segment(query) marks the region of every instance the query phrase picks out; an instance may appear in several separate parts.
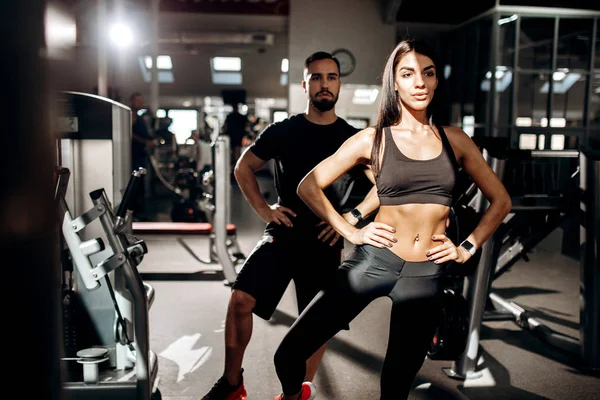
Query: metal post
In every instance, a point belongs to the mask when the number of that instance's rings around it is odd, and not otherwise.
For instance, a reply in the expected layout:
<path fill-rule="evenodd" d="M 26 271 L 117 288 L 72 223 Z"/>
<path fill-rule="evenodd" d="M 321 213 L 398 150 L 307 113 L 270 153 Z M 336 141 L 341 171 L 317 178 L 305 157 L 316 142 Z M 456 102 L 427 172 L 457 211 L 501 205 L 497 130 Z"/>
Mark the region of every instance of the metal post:
<path fill-rule="evenodd" d="M 582 114 L 583 121 L 588 121 L 586 128 L 585 138 L 581 143 L 586 143 L 589 141 L 591 132 L 592 132 L 589 113 L 592 108 L 592 92 L 594 85 L 594 71 L 596 67 L 595 63 L 597 43 L 599 41 L 598 26 L 598 17 L 593 20 L 590 50 L 589 73 L 584 94 L 583 116 Z"/>
<path fill-rule="evenodd" d="M 228 235 L 227 228 L 230 203 L 230 182 L 231 168 L 230 163 L 229 136 L 220 135 L 216 140 L 214 145 L 215 181 L 215 214 L 213 228 L 216 244 L 218 258 L 222 266 L 227 285 L 233 284 L 237 276 L 235 268 L 228 251 L 227 245 Z"/>
<path fill-rule="evenodd" d="M 113 62 L 114 70 L 112 82 L 115 88 L 119 88 L 127 82 L 126 77 L 127 66 L 126 65 L 127 60 L 126 53 L 127 51 L 120 47 L 117 50 L 115 59 Z M 124 0 L 113 0 L 114 8 L 113 19 L 122 23 L 125 18 L 125 7 Z M 115 96 L 117 96 L 114 100 L 121 102 L 127 102 L 126 97 L 124 100 L 115 90 Z M 129 172 L 130 168 L 126 171 Z"/>
<path fill-rule="evenodd" d="M 152 66 L 151 70 L 150 95 L 150 100 L 149 105 L 153 113 L 157 112 L 159 105 L 159 93 L 158 70 L 157 66 L 158 48 L 159 11 L 160 0 L 151 0 L 151 14 L 150 12 L 151 19 L 151 48 Z"/>
<path fill-rule="evenodd" d="M 580 229 L 580 240 L 583 245 L 580 260 L 581 270 L 580 289 L 581 293 L 580 322 L 581 352 L 582 363 L 584 368 L 594 370 L 600 370 L 600 253 L 600 151 L 587 149 L 580 152 L 580 188 L 583 194 L 583 199 L 580 204 L 580 208 L 582 225 Z"/>
<path fill-rule="evenodd" d="M 469 324 L 466 350 L 461 358 L 453 362 L 452 367 L 442 369 L 448 376 L 458 379 L 473 379 L 481 376 L 481 372 L 476 372 L 479 350 L 481 324 L 488 295 L 489 280 L 496 264 L 495 237 L 494 235 L 483 244 L 481 258 L 474 274 L 466 278 L 463 294 L 469 305 Z M 501 180 L 503 176 L 506 160 L 493 157 L 484 148 L 484 156 L 494 171 Z M 482 213 L 489 207 L 489 202 L 479 189 L 475 208 L 477 212 Z"/>
<path fill-rule="evenodd" d="M 159 8 L 160 0 L 151 0 L 150 15 L 151 37 L 151 69 L 150 92 L 149 108 L 155 117 L 159 107 L 159 86 L 157 60 L 158 54 L 158 41 L 159 19 Z M 152 197 L 152 182 L 155 174 L 151 168 L 145 176 L 144 189 L 144 197 L 148 199 Z M 154 132 L 158 127 L 158 118 L 154 118 L 154 125 L 150 127 Z M 153 151 L 153 156 L 158 157 L 158 150 L 156 147 Z"/>
<path fill-rule="evenodd" d="M 98 96 L 107 97 L 108 93 L 108 70 L 107 47 L 107 42 L 105 32 L 106 32 L 107 20 L 106 16 L 107 14 L 106 0 L 97 0 L 97 19 L 98 27 L 97 25 L 98 45 Z"/>

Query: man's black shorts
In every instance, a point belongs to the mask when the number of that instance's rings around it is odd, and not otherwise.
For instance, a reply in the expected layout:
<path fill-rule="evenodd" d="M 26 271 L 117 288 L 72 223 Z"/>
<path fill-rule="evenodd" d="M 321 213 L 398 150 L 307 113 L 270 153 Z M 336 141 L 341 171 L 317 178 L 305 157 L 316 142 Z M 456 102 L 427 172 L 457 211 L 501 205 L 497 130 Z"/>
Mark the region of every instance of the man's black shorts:
<path fill-rule="evenodd" d="M 340 267 L 342 251 L 339 246 L 332 247 L 316 239 L 310 241 L 294 239 L 287 236 L 281 237 L 274 237 L 266 231 L 262 238 L 249 255 L 232 288 L 248 293 L 256 299 L 255 314 L 266 320 L 270 319 L 292 279 L 295 283 L 297 303 L 300 314 L 316 294 L 334 279 L 336 270 Z"/>

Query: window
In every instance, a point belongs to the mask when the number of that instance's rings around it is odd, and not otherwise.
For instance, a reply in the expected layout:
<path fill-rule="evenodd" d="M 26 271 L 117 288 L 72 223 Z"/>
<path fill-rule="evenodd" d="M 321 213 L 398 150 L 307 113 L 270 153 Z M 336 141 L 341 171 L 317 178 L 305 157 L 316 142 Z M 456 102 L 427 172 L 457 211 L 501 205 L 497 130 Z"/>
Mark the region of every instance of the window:
<path fill-rule="evenodd" d="M 243 80 L 241 72 L 242 68 L 242 62 L 240 57 L 213 57 L 211 60 L 211 75 L 213 84 L 226 85 L 241 85 Z"/>
<path fill-rule="evenodd" d="M 174 76 L 172 70 L 173 65 L 170 55 L 159 55 L 157 58 L 158 82 L 163 83 L 174 83 Z M 138 60 L 141 72 L 145 82 L 150 82 L 152 78 L 152 56 L 146 56 L 142 57 L 140 56 Z"/>
<path fill-rule="evenodd" d="M 574 18 L 561 18 L 559 21 L 559 27 L 556 65 L 558 69 L 567 69 L 572 71 L 578 69 L 587 71 L 589 68 L 593 34 L 593 18 L 584 19 Z"/>
<path fill-rule="evenodd" d="M 551 70 L 551 61 L 555 22 L 555 18 L 544 18 L 530 17 L 526 16 L 521 18 L 520 32 L 519 54 L 518 56 L 520 69 Z"/>
<path fill-rule="evenodd" d="M 281 64 L 281 69 L 280 84 L 285 87 L 288 83 L 289 62 L 287 58 L 283 58 Z"/>
<path fill-rule="evenodd" d="M 241 58 L 237 57 L 213 57 L 211 62 L 212 68 L 215 71 L 223 72 L 224 71 L 228 71 L 241 72 Z"/>
<path fill-rule="evenodd" d="M 160 55 L 158 56 L 157 57 L 157 68 L 160 70 L 171 70 L 172 68 L 172 61 L 170 56 L 168 55 Z M 146 56 L 145 59 L 145 64 L 147 69 L 150 70 L 152 67 L 152 57 L 150 56 Z"/>

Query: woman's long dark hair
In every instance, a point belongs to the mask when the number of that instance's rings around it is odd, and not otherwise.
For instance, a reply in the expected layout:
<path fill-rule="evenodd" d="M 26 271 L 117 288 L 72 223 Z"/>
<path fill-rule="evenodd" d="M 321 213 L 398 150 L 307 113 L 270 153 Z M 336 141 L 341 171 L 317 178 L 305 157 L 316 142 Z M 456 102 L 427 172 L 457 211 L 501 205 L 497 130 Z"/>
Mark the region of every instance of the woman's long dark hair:
<path fill-rule="evenodd" d="M 378 118 L 371 156 L 371 167 L 376 177 L 378 177 L 380 172 L 380 151 L 384 128 L 399 123 L 402 117 L 402 111 L 398 95 L 395 89 L 395 74 L 396 68 L 401 58 L 406 54 L 412 51 L 426 56 L 432 59 L 436 68 L 436 75 L 440 71 L 438 67 L 437 57 L 432 47 L 421 41 L 414 39 L 405 39 L 400 42 L 391 53 L 386 63 L 383 74 L 381 100 L 379 106 Z M 428 117 L 432 108 L 433 100 L 428 109 Z"/>

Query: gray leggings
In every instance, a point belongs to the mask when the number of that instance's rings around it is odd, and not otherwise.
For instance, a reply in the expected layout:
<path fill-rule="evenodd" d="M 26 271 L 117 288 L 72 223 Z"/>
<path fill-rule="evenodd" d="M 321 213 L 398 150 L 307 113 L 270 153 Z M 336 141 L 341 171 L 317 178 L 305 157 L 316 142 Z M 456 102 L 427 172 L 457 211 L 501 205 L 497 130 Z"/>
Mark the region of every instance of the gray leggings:
<path fill-rule="evenodd" d="M 306 361 L 311 355 L 355 318 L 366 306 L 379 297 L 388 296 L 393 301 L 388 346 L 380 380 L 382 400 L 407 398 L 414 379 L 424 361 L 438 322 L 443 290 L 443 279 L 446 266 L 427 261 L 417 262 L 406 262 L 387 248 L 381 249 L 367 245 L 356 246 L 339 268 L 334 283 L 320 292 L 294 323 L 284 338 L 275 354 L 275 367 L 285 395 L 292 395 L 299 392 L 306 372 Z"/>

